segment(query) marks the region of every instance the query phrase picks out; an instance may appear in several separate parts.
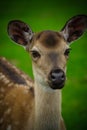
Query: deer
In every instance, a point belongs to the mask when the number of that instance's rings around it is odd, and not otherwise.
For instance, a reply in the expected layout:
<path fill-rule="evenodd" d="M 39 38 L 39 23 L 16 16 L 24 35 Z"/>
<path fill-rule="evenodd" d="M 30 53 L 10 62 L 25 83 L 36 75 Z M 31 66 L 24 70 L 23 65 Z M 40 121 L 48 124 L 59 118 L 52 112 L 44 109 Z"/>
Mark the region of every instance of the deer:
<path fill-rule="evenodd" d="M 68 20 L 63 28 L 59 31 L 46 30 L 36 33 L 33 32 L 30 27 L 26 23 L 19 20 L 13 20 L 8 23 L 8 27 L 7 28 L 8 34 L 13 41 L 19 45 L 23 46 L 28 53 L 30 54 L 32 61 L 34 80 L 34 81 L 26 74 L 17 68 L 13 65 L 7 60 L 3 57 L 0 57 L 0 130 L 66 130 L 66 127 L 62 116 L 61 105 L 61 99 L 62 89 L 65 85 L 66 79 L 66 66 L 69 56 L 70 50 L 70 44 L 81 36 L 83 35 L 87 28 L 87 16 L 85 15 L 76 15 Z"/>

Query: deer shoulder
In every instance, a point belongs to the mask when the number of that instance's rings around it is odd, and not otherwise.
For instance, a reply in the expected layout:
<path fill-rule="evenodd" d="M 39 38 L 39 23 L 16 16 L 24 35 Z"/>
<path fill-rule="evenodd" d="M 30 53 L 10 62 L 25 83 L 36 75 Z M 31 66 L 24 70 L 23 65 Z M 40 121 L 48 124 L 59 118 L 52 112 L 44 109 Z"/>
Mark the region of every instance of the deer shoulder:
<path fill-rule="evenodd" d="M 31 114 L 31 112 L 32 108 L 34 104 L 33 105 L 34 93 L 33 84 L 33 80 L 31 79 L 24 73 L 8 62 L 5 58 L 1 57 L 0 58 L 0 130 L 4 130 L 9 129 L 13 126 L 14 128 L 11 129 L 17 128 L 15 129 L 17 130 L 22 129 L 26 121 L 29 117 L 26 116 Z"/>

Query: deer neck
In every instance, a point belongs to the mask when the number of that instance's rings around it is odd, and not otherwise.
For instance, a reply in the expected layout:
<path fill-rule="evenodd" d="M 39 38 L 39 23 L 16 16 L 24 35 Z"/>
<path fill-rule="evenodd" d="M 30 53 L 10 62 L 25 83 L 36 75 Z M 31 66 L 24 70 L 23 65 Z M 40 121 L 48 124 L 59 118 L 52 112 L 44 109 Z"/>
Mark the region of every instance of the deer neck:
<path fill-rule="evenodd" d="M 39 83 L 35 82 L 35 130 L 57 130 L 59 129 L 59 125 L 61 113 L 61 91 L 59 90 L 50 90 L 52 91 L 46 90 L 46 87 L 48 88 L 49 86 L 41 86 Z"/>

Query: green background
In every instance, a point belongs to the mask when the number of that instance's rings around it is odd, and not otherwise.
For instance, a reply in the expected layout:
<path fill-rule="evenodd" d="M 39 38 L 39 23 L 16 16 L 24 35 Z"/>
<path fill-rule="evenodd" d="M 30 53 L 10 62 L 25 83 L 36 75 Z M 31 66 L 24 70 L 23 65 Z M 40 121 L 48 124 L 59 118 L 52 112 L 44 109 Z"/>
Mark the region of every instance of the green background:
<path fill-rule="evenodd" d="M 67 20 L 73 16 L 79 14 L 87 14 L 87 4 L 86 0 L 72 0 L 74 1 L 66 0 L 46 0 L 42 1 L 38 0 L 23 0 L 14 0 L 16 1 L 8 0 L 4 0 L 0 2 L 0 56 L 3 56 L 7 58 L 10 62 L 14 64 L 19 68 L 24 71 L 28 74 L 33 78 L 31 63 L 31 60 L 27 52 L 21 47 L 13 43 L 9 38 L 7 34 L 7 25 L 9 21 L 15 19 L 19 19 L 26 22 L 27 23 L 31 26 L 34 32 L 37 32 L 43 30 L 61 30 Z M 62 112 L 67 128 L 67 130 L 87 130 L 87 33 L 85 33 L 83 37 L 76 41 L 71 45 L 72 51 L 71 51 L 69 60 L 67 66 L 67 81 L 65 86 L 63 90 L 62 105 Z"/>

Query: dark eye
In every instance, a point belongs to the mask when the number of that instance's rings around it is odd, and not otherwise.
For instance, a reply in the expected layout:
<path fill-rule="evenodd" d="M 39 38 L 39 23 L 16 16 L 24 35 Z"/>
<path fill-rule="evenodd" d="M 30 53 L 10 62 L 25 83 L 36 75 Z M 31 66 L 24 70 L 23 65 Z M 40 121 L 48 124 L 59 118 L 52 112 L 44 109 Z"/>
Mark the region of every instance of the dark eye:
<path fill-rule="evenodd" d="M 31 51 L 31 53 L 34 60 L 35 58 L 35 60 L 40 57 L 40 56 L 39 52 L 35 51 Z"/>
<path fill-rule="evenodd" d="M 65 50 L 64 55 L 67 56 L 69 55 L 71 48 L 69 48 Z"/>

